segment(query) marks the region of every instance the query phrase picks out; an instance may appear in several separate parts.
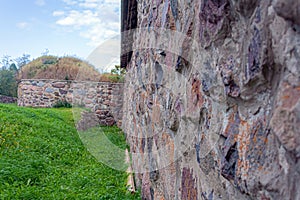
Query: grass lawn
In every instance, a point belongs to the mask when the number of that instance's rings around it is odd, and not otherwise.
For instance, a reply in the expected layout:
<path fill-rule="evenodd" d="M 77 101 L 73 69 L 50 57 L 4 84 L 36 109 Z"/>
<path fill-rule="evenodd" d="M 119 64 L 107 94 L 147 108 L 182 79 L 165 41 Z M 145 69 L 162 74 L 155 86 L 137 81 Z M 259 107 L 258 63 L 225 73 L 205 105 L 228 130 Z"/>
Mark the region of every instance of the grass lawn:
<path fill-rule="evenodd" d="M 140 193 L 132 194 L 126 190 L 127 173 L 113 169 L 97 161 L 103 159 L 100 155 L 102 150 L 97 154 L 97 145 L 100 143 L 95 143 L 98 129 L 94 129 L 78 134 L 74 124 L 72 109 L 61 108 L 59 109 L 38 109 L 18 107 L 15 105 L 8 105 L 0 104 L 0 199 L 52 199 L 50 200 L 62 199 L 140 199 Z M 104 135 L 113 143 L 121 149 L 126 148 L 125 138 L 117 127 L 101 127 L 102 135 L 100 133 L 100 140 Z M 94 138 L 92 141 L 88 138 Z"/>

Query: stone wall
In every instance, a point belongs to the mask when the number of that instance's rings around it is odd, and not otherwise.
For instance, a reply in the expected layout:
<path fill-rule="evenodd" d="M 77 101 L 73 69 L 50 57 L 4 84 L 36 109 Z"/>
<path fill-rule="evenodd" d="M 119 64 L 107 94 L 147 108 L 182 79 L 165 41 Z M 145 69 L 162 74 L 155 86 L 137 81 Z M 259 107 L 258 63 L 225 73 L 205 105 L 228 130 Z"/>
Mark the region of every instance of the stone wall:
<path fill-rule="evenodd" d="M 59 102 L 68 102 L 76 106 L 82 106 L 91 109 L 99 118 L 101 124 L 107 125 L 117 124 L 121 124 L 122 114 L 123 90 L 123 83 L 94 82 L 72 81 L 48 80 L 23 80 L 19 83 L 18 90 L 18 106 L 37 107 L 52 107 Z"/>
<path fill-rule="evenodd" d="M 0 95 L 0 103 L 16 103 L 17 102 L 17 98 L 6 96 Z"/>
<path fill-rule="evenodd" d="M 142 0 L 137 2 L 137 29 L 129 39 L 134 38 L 131 61 L 124 59 L 122 66 L 126 66 L 128 71 L 125 85 L 123 127 L 131 147 L 133 168 L 137 173 L 136 182 L 142 189 L 143 199 L 240 199 L 300 199 L 300 112 L 300 1 L 292 0 L 210 0 L 188 1 L 166 0 Z M 124 5 L 122 13 L 129 12 Z"/>

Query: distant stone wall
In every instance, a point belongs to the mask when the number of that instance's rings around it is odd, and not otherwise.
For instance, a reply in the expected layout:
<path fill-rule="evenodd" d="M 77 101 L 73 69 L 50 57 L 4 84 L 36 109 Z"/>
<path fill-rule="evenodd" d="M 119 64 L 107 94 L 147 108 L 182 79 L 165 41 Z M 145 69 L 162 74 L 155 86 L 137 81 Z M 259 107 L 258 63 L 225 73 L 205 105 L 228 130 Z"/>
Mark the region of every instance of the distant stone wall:
<path fill-rule="evenodd" d="M 48 80 L 23 80 L 19 83 L 18 90 L 18 106 L 35 107 L 42 107 L 47 108 L 52 107 L 60 101 L 65 101 L 70 103 L 73 105 L 77 105 L 90 108 L 92 112 L 95 112 L 99 119 L 101 124 L 107 125 L 120 124 L 122 117 L 123 83 L 94 82 L 74 81 Z"/>
<path fill-rule="evenodd" d="M 0 95 L 0 103 L 16 103 L 17 102 L 17 98 L 6 96 Z"/>

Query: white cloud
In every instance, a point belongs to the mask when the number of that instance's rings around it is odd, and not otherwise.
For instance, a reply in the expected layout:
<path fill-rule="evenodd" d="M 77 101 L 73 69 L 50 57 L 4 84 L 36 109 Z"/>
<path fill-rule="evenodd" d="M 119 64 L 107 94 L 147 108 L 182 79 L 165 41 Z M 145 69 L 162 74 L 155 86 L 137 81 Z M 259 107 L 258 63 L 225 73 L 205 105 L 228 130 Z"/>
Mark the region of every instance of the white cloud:
<path fill-rule="evenodd" d="M 81 36 L 90 40 L 91 41 L 87 44 L 90 46 L 96 47 L 104 41 L 111 38 L 115 36 L 119 33 L 118 26 L 114 25 L 116 24 L 106 23 L 101 23 L 92 27 L 86 31 L 80 33 Z"/>
<path fill-rule="evenodd" d="M 81 12 L 75 10 L 71 10 L 66 17 L 65 17 L 61 19 L 56 22 L 58 25 L 67 26 L 76 26 L 76 27 L 92 25 L 96 24 L 100 22 L 100 19 L 98 18 L 98 14 L 89 10 L 85 10 Z"/>
<path fill-rule="evenodd" d="M 62 1 L 68 5 L 73 6 L 71 5 L 76 5 L 77 3 L 77 1 L 75 0 L 64 0 Z"/>
<path fill-rule="evenodd" d="M 30 24 L 27 22 L 20 22 L 15 25 L 20 29 L 25 29 L 29 28 Z"/>
<path fill-rule="evenodd" d="M 54 11 L 53 14 L 54 17 L 57 17 L 62 16 L 66 13 L 63 11 Z"/>
<path fill-rule="evenodd" d="M 46 4 L 45 0 L 36 0 L 35 3 L 36 5 L 40 6 L 44 6 Z"/>
<path fill-rule="evenodd" d="M 97 8 L 99 5 L 99 1 L 97 0 L 85 0 L 84 2 L 80 3 L 79 4 L 80 7 L 89 8 Z"/>
<path fill-rule="evenodd" d="M 118 34 L 120 29 L 119 14 L 120 0 L 77 0 L 79 1 L 71 0 L 61 0 L 68 6 L 62 11 L 57 11 L 53 12 L 53 16 L 60 18 L 56 20 L 56 24 L 60 26 L 66 26 L 74 30 L 79 31 L 79 35 L 89 40 L 88 45 L 96 47 L 105 40 L 110 38 Z"/>

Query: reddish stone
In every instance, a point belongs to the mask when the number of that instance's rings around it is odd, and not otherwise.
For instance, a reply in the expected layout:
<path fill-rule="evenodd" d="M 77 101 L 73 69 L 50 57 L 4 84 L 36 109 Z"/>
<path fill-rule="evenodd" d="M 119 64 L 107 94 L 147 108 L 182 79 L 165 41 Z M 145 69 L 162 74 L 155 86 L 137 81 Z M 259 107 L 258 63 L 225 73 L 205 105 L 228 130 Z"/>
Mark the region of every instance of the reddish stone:
<path fill-rule="evenodd" d="M 201 83 L 199 79 L 195 78 L 192 81 L 191 96 L 192 94 L 192 103 L 195 105 L 199 105 L 197 106 L 201 107 L 204 101 L 200 88 L 201 87 Z"/>
<path fill-rule="evenodd" d="M 83 102 L 86 104 L 92 104 L 94 102 L 91 100 L 87 99 Z"/>
<path fill-rule="evenodd" d="M 193 176 L 193 170 L 188 168 L 183 168 L 182 173 L 181 190 L 181 199 L 184 200 L 197 200 L 198 198 L 198 194 L 196 181 L 194 177 Z"/>
<path fill-rule="evenodd" d="M 283 91 L 280 97 L 279 102 L 280 100 L 283 104 L 282 105 L 283 108 L 287 108 L 289 109 L 291 108 L 299 101 L 300 97 L 300 86 L 296 87 L 294 87 L 288 84 L 289 83 L 284 83 L 282 89 Z"/>
<path fill-rule="evenodd" d="M 56 88 L 64 88 L 65 87 L 65 83 L 57 82 L 58 83 L 53 83 L 52 86 Z"/>
<path fill-rule="evenodd" d="M 110 117 L 108 118 L 106 118 L 105 121 L 106 121 L 106 125 L 111 126 L 115 124 L 115 122 L 114 118 Z"/>

